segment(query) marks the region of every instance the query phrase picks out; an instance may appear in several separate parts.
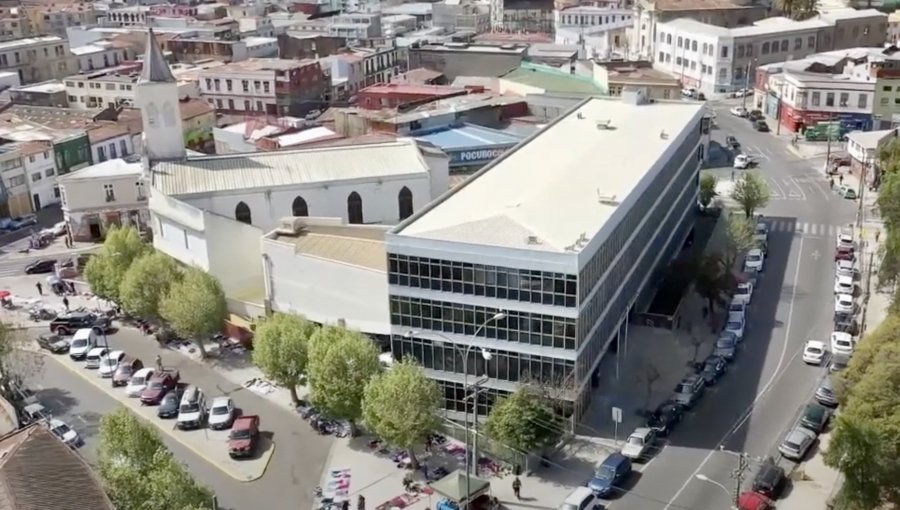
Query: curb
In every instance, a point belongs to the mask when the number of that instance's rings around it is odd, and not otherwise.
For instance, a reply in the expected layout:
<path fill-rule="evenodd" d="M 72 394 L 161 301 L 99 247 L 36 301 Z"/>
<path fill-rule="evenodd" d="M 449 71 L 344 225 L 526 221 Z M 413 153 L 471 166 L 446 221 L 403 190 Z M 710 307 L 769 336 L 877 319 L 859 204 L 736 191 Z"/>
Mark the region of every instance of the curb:
<path fill-rule="evenodd" d="M 76 374 L 115 400 L 121 406 L 127 408 L 140 419 L 151 424 L 199 457 L 230 477 L 240 482 L 252 482 L 263 477 L 267 469 L 276 448 L 276 442 L 271 439 L 271 447 L 264 454 L 265 460 L 258 474 L 248 476 L 243 473 L 239 473 L 230 469 L 218 459 L 213 459 L 195 445 L 187 441 L 181 435 L 172 433 L 173 428 L 168 427 L 169 422 L 149 419 L 138 412 L 129 405 L 122 401 L 109 390 L 109 386 L 98 384 L 106 379 L 91 377 L 94 372 L 89 373 L 75 370 L 56 356 L 39 351 L 46 358 L 52 359 L 69 372 Z"/>

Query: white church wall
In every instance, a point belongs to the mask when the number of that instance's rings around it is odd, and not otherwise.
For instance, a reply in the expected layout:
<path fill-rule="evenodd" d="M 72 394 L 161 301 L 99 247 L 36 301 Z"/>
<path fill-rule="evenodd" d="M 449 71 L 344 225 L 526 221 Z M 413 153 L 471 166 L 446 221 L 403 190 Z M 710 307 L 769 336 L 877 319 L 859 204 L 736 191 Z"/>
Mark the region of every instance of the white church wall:
<path fill-rule="evenodd" d="M 399 222 L 399 193 L 404 186 L 412 192 L 414 210 L 418 210 L 433 199 L 429 175 L 423 172 L 419 175 L 375 181 L 346 181 L 338 183 L 319 183 L 313 186 L 302 186 L 272 190 L 250 190 L 238 193 L 220 193 L 210 196 L 184 198 L 194 208 L 210 211 L 234 219 L 236 205 L 243 201 L 250 209 L 252 225 L 268 232 L 279 226 L 279 218 L 293 215 L 293 202 L 299 195 L 306 202 L 310 216 L 337 217 L 349 223 L 347 200 L 350 194 L 355 191 L 361 196 L 363 208 L 363 222 L 369 224 L 395 224 Z"/>
<path fill-rule="evenodd" d="M 209 267 L 209 261 L 207 249 L 203 211 L 152 190 L 149 203 L 151 214 L 151 227 L 153 231 L 153 242 L 155 248 L 187 265 L 194 265 L 208 271 Z"/>
<path fill-rule="evenodd" d="M 431 198 L 430 202 L 449 190 L 449 158 L 444 154 L 437 155 L 424 152 L 423 156 L 429 168 Z M 417 201 L 414 196 L 415 211 L 424 206 L 427 202 L 424 203 Z"/>
<path fill-rule="evenodd" d="M 262 302 L 264 295 L 263 269 L 261 251 L 261 239 L 263 232 L 258 228 L 218 215 L 204 212 L 210 273 L 217 278 L 228 296 L 236 299 Z"/>

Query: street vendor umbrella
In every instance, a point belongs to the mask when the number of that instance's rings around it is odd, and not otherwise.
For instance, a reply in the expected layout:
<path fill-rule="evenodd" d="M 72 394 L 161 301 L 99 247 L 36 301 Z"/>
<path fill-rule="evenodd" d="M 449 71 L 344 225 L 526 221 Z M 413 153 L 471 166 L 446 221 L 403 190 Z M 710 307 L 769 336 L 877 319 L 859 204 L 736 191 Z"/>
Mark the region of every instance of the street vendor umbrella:
<path fill-rule="evenodd" d="M 59 277 L 55 275 L 51 275 L 46 278 L 47 282 L 52 285 L 60 282 L 61 281 Z"/>
<path fill-rule="evenodd" d="M 11 292 L 6 290 L 0 290 L 0 299 L 4 299 L 11 296 Z"/>
<path fill-rule="evenodd" d="M 445 477 L 432 483 L 431 486 L 434 491 L 450 500 L 460 504 L 460 507 L 488 492 L 490 488 L 490 482 L 475 476 L 469 476 L 467 485 L 467 476 L 465 472 L 460 470 L 456 470 Z"/>

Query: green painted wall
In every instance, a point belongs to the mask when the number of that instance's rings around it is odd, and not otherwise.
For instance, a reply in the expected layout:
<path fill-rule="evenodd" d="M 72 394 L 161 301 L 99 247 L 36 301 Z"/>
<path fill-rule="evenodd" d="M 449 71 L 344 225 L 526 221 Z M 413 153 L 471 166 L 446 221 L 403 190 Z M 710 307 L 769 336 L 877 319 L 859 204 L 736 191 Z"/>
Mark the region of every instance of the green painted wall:
<path fill-rule="evenodd" d="M 53 144 L 54 153 L 56 160 L 58 174 L 63 175 L 68 173 L 80 165 L 88 164 L 92 164 L 92 160 L 89 140 L 87 134 L 59 142 Z"/>

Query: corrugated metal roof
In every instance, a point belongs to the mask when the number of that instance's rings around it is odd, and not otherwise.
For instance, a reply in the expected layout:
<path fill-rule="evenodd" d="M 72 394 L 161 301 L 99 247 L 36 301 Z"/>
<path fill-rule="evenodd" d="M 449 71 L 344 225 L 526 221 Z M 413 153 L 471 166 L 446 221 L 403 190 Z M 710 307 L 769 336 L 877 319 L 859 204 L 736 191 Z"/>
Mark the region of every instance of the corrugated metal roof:
<path fill-rule="evenodd" d="M 428 172 L 428 167 L 414 140 L 400 139 L 392 142 L 351 146 L 325 147 L 310 149 L 210 156 L 179 161 L 157 162 L 153 167 L 152 174 L 154 187 L 167 195 L 173 196 L 290 186 L 309 183 L 317 183 L 415 174 Z"/>
<path fill-rule="evenodd" d="M 514 145 L 524 138 L 510 133 L 470 124 L 415 135 L 417 139 L 427 141 L 444 150 L 454 150 L 502 145 Z"/>

